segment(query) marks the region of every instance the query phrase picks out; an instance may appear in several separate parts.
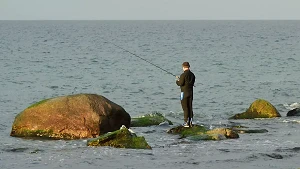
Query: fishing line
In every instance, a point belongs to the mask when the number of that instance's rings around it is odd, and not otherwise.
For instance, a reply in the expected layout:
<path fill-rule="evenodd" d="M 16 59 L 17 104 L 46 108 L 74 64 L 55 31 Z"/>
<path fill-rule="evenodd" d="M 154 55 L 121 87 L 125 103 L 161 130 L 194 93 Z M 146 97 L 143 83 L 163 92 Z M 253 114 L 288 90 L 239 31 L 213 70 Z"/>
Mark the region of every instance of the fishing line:
<path fill-rule="evenodd" d="M 149 61 L 130 51 L 125 49 L 126 48 L 122 48 L 122 47 L 115 44 L 109 41 L 105 40 L 107 44 L 108 43 L 109 43 L 117 47 L 130 54 L 148 63 L 162 70 L 171 75 L 176 77 L 177 76 L 172 73 L 162 68 L 157 65 L 156 65 Z"/>

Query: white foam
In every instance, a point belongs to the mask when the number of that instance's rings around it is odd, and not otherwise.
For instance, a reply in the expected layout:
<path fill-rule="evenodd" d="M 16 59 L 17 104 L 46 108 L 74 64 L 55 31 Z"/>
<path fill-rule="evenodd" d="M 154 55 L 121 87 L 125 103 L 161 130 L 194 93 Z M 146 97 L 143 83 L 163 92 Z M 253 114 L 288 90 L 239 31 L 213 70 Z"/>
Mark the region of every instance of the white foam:
<path fill-rule="evenodd" d="M 300 120 L 283 120 L 283 123 L 300 123 Z"/>
<path fill-rule="evenodd" d="M 300 108 L 300 103 L 294 102 L 296 103 L 293 103 L 289 105 L 286 103 L 282 105 L 287 109 L 292 110 L 296 108 Z"/>

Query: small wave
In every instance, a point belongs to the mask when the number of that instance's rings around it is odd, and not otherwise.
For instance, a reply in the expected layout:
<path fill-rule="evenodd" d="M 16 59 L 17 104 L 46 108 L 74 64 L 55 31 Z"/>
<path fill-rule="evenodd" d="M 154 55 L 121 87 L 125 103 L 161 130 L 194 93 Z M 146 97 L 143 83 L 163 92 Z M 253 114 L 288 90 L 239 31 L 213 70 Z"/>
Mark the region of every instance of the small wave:
<path fill-rule="evenodd" d="M 286 103 L 282 105 L 287 109 L 290 110 L 292 110 L 296 108 L 300 108 L 300 103 L 295 102 L 295 103 L 290 104 L 290 105 Z"/>
<path fill-rule="evenodd" d="M 166 117 L 167 116 L 175 118 L 181 118 L 183 116 L 183 112 L 182 111 L 180 112 L 175 112 L 171 111 L 168 113 L 166 113 Z"/>
<path fill-rule="evenodd" d="M 153 93 L 153 95 L 164 95 L 164 93 L 162 92 L 157 92 Z"/>
<path fill-rule="evenodd" d="M 52 89 L 56 89 L 60 87 L 58 86 L 48 86 L 48 88 Z"/>
<path fill-rule="evenodd" d="M 283 120 L 283 123 L 300 123 L 300 120 Z"/>
<path fill-rule="evenodd" d="M 281 148 L 274 150 L 277 152 L 293 152 L 297 153 L 300 152 L 300 147 L 296 147 L 292 148 L 287 148 L 281 149 Z"/>
<path fill-rule="evenodd" d="M 226 152 L 226 153 L 231 151 L 229 149 L 225 149 L 221 148 L 222 149 L 217 149 L 222 152 Z"/>
<path fill-rule="evenodd" d="M 163 121 L 165 122 L 160 123 L 159 126 L 168 127 L 169 127 L 169 122 L 167 121 Z"/>
<path fill-rule="evenodd" d="M 262 156 L 269 157 L 275 159 L 283 159 L 283 156 L 281 155 L 276 153 L 268 154 L 261 153 Z"/>
<path fill-rule="evenodd" d="M 8 152 L 24 152 L 30 149 L 28 148 L 6 148 L 8 149 L 3 149 L 3 151 Z"/>
<path fill-rule="evenodd" d="M 293 62 L 298 61 L 294 58 L 289 58 L 286 60 Z"/>

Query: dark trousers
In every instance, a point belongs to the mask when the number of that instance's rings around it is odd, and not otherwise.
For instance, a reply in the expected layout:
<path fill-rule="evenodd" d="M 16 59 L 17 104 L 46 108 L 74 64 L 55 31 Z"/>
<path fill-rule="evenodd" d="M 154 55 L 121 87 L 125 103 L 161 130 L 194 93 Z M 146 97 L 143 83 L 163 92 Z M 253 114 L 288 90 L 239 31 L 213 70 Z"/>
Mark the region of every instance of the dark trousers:
<path fill-rule="evenodd" d="M 182 108 L 184 112 L 184 120 L 185 122 L 189 122 L 192 117 L 193 119 L 193 113 L 192 106 L 193 96 L 187 96 L 189 97 L 184 97 L 181 101 Z"/>

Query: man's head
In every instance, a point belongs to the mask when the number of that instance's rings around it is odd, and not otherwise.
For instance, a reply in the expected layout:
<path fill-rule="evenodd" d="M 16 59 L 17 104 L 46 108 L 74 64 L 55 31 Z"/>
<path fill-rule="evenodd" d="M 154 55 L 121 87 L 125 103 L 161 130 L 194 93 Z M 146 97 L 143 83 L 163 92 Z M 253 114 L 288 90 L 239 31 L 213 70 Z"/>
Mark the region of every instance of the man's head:
<path fill-rule="evenodd" d="M 189 62 L 183 62 L 182 66 L 183 68 L 183 70 L 187 70 L 191 67 L 190 66 Z"/>

